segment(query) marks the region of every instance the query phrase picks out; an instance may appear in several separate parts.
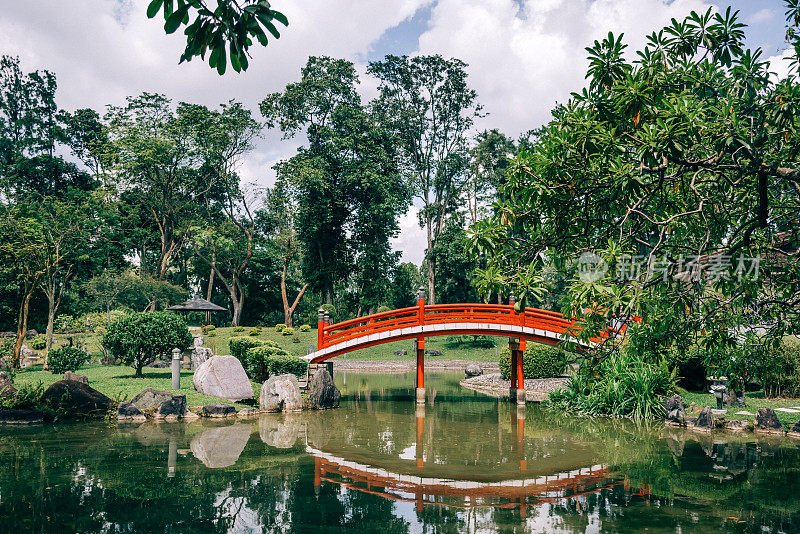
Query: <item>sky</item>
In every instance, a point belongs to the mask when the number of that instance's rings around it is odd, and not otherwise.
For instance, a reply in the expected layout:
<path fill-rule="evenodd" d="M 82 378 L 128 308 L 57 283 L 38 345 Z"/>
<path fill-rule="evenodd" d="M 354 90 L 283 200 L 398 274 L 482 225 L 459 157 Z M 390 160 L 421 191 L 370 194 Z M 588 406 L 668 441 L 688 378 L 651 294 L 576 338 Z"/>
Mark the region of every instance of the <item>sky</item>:
<path fill-rule="evenodd" d="M 258 113 L 258 104 L 264 97 L 299 79 L 301 69 L 309 55 L 325 55 L 353 60 L 360 74 L 362 96 L 366 101 L 376 95 L 376 82 L 366 75 L 366 64 L 390 54 L 438 54 L 465 60 L 469 78 L 487 115 L 476 123 L 476 131 L 494 127 L 513 137 L 547 122 L 554 105 L 585 86 L 586 48 L 609 32 L 624 33 L 630 54 L 643 46 L 646 35 L 695 10 L 734 8 L 747 25 L 748 47 L 760 47 L 778 74 L 785 73 L 784 8 L 781 0 L 732 0 L 728 2 L 693 0 L 272 0 L 272 6 L 287 15 L 290 25 L 267 47 L 254 46 L 249 69 L 240 75 L 231 70 L 222 77 L 198 59 L 178 65 L 185 42 L 181 33 L 164 35 L 163 20 L 146 18 L 147 0 L 0 0 L 0 54 L 19 56 L 25 71 L 45 69 L 55 72 L 58 82 L 57 104 L 67 110 L 89 107 L 102 111 L 107 105 L 123 105 L 126 96 L 149 92 L 163 93 L 175 102 L 184 101 L 215 107 L 234 98 Z M 284 140 L 278 132 L 268 131 L 237 169 L 245 183 L 266 187 L 275 182 L 274 164 L 293 155 L 303 138 Z M 404 260 L 420 264 L 426 247 L 424 233 L 418 226 L 415 206 L 400 219 L 400 234 L 393 242 L 394 249 L 402 251 Z"/>

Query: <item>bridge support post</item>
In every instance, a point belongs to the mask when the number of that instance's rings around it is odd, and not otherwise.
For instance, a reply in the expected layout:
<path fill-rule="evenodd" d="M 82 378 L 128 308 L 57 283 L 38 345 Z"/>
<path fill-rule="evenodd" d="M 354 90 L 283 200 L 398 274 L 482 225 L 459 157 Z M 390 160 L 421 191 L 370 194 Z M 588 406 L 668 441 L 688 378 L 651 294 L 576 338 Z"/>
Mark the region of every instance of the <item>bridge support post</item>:
<path fill-rule="evenodd" d="M 423 437 L 425 413 L 425 404 L 419 404 L 416 408 L 416 438 L 415 453 L 418 470 L 422 470 L 424 465 L 424 458 Z"/>
<path fill-rule="evenodd" d="M 417 368 L 416 389 L 416 402 L 419 404 L 425 404 L 424 366 L 424 360 L 425 342 L 424 338 L 420 338 L 415 343 L 415 347 Z"/>
<path fill-rule="evenodd" d="M 509 396 L 512 403 L 524 405 L 526 401 L 524 382 L 523 365 L 523 360 L 524 340 L 521 344 L 518 340 L 509 340 L 509 348 L 511 355 L 511 383 L 509 392 Z"/>

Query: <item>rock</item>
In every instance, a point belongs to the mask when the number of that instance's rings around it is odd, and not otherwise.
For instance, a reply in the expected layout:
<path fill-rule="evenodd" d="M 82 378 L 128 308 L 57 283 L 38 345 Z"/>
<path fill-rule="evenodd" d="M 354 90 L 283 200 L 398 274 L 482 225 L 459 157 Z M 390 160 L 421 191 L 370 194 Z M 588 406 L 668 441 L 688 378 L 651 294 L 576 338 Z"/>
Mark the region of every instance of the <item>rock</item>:
<path fill-rule="evenodd" d="M 259 405 L 262 410 L 273 411 L 285 411 L 290 412 L 302 410 L 302 400 L 297 379 L 293 374 L 284 374 L 270 377 L 262 386 L 259 401 Z"/>
<path fill-rule="evenodd" d="M 130 402 L 138 407 L 142 412 L 149 413 L 154 412 L 159 408 L 161 404 L 173 398 L 173 394 L 170 392 L 161 390 L 157 390 L 151 387 L 148 387 L 133 398 Z"/>
<path fill-rule="evenodd" d="M 197 346 L 192 350 L 191 357 L 191 369 L 197 371 L 203 363 L 204 363 L 214 356 L 212 349 L 199 346 Z"/>
<path fill-rule="evenodd" d="M 203 417 L 222 418 L 236 415 L 236 410 L 234 406 L 225 404 L 211 404 L 202 406 L 200 414 Z"/>
<path fill-rule="evenodd" d="M 14 387 L 12 382 L 8 374 L 4 372 L 0 372 L 0 397 L 8 397 L 12 396 L 17 393 L 17 389 Z"/>
<path fill-rule="evenodd" d="M 147 364 L 143 367 L 152 368 L 156 368 L 160 369 L 167 368 L 171 367 L 171 361 L 161 360 L 155 360 L 155 361 Z"/>
<path fill-rule="evenodd" d="M 123 402 L 118 405 L 117 416 L 117 420 L 132 421 L 146 421 L 146 417 L 142 411 L 134 404 L 129 402 Z"/>
<path fill-rule="evenodd" d="M 201 417 L 188 409 L 184 412 L 183 419 L 186 420 L 193 420 L 198 419 Z"/>
<path fill-rule="evenodd" d="M 732 431 L 745 431 L 749 429 L 750 425 L 749 421 L 743 420 L 730 420 L 725 423 L 725 429 Z"/>
<path fill-rule="evenodd" d="M 89 381 L 87 376 L 71 372 L 72 371 L 68 371 L 63 374 L 62 380 L 70 380 L 80 382 L 88 385 Z"/>
<path fill-rule="evenodd" d="M 800 421 L 799 421 L 789 430 L 788 435 L 794 437 L 800 437 Z"/>
<path fill-rule="evenodd" d="M 159 406 L 155 416 L 158 419 L 176 419 L 184 416 L 187 410 L 186 396 L 181 394 L 182 395 L 172 395 L 171 398 L 161 403 Z"/>
<path fill-rule="evenodd" d="M 398 350 L 397 350 L 392 353 L 396 356 L 403 356 L 407 355 L 407 351 L 402 349 Z"/>
<path fill-rule="evenodd" d="M 218 355 L 210 358 L 199 366 L 193 377 L 193 383 L 196 390 L 206 395 L 223 398 L 232 401 L 237 401 L 253 398 L 253 388 L 240 361 L 233 356 L 225 355 Z"/>
<path fill-rule="evenodd" d="M 274 416 L 268 416 L 259 419 L 259 434 L 262 441 L 266 444 L 273 447 L 285 449 L 290 448 L 296 443 L 302 432 L 303 427 L 300 419 L 295 416 L 289 416 L 282 418 Z"/>
<path fill-rule="evenodd" d="M 244 408 L 237 413 L 237 416 L 242 417 L 248 417 L 257 416 L 260 412 L 260 410 L 255 408 Z"/>
<path fill-rule="evenodd" d="M 427 356 L 434 357 L 442 356 L 442 351 L 437 349 L 426 349 L 424 353 L 426 357 Z"/>
<path fill-rule="evenodd" d="M 249 424 L 238 423 L 233 425 L 209 429 L 196 436 L 191 440 L 190 447 L 194 456 L 209 468 L 221 468 L 233 465 L 238 459 L 250 438 L 252 432 Z"/>
<path fill-rule="evenodd" d="M 341 394 L 338 388 L 336 387 L 330 374 L 326 368 L 321 368 L 316 371 L 310 383 L 308 394 L 309 404 L 312 409 L 322 409 L 337 408 L 339 405 Z"/>
<path fill-rule="evenodd" d="M 479 364 L 471 363 L 466 366 L 465 371 L 465 378 L 473 377 L 483 375 L 483 371 Z"/>
<path fill-rule="evenodd" d="M 695 428 L 702 430 L 711 430 L 715 427 L 714 422 L 710 407 L 705 407 L 700 413 L 695 423 Z"/>
<path fill-rule="evenodd" d="M 686 420 L 685 405 L 680 395 L 675 395 L 664 400 L 665 416 L 665 420 L 670 423 L 682 426 L 686 425 Z"/>
<path fill-rule="evenodd" d="M 21 358 L 37 357 L 39 355 L 34 350 L 27 346 L 28 345 L 23 344 L 20 349 L 20 354 Z"/>
<path fill-rule="evenodd" d="M 740 407 L 746 407 L 746 403 L 745 399 L 744 394 L 735 393 L 731 394 L 730 390 L 726 390 L 723 394 L 722 401 L 725 406 Z"/>
<path fill-rule="evenodd" d="M 760 408 L 755 415 L 755 430 L 765 432 L 783 432 L 783 427 L 774 410 L 770 408 Z"/>
<path fill-rule="evenodd" d="M 71 380 L 61 380 L 48 387 L 43 394 L 42 399 L 53 408 L 59 408 L 67 412 L 86 415 L 91 414 L 99 414 L 107 412 L 111 405 L 111 399 L 84 383 Z"/>
<path fill-rule="evenodd" d="M 43 412 L 35 410 L 26 410 L 4 409 L 0 411 L 0 423 L 17 424 L 23 424 L 40 423 L 44 421 L 45 414 Z"/>

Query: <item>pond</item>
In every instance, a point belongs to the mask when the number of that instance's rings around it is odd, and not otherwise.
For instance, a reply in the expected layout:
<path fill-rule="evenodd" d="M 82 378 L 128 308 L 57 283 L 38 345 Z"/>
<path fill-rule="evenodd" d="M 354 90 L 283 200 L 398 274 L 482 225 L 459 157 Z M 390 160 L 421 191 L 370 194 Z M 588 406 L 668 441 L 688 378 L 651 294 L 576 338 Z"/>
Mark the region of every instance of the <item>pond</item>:
<path fill-rule="evenodd" d="M 504 402 L 458 388 L 459 375 L 429 373 L 427 406 L 418 409 L 413 402 L 413 376 L 349 374 L 336 377 L 346 397 L 339 410 L 293 415 L 270 415 L 251 420 L 125 425 L 99 422 L 0 428 L 0 520 L 3 532 L 576 532 L 800 532 L 800 443 L 787 438 L 699 434 L 618 420 L 583 418 L 549 412 L 532 405 L 520 410 Z"/>

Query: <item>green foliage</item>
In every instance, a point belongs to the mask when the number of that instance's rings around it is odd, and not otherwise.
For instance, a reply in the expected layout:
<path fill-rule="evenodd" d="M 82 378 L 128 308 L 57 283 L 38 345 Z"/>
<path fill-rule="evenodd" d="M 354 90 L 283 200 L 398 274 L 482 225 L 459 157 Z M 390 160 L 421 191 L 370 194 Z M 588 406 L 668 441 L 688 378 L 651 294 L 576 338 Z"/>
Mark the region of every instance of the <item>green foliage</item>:
<path fill-rule="evenodd" d="M 283 323 L 280 323 L 275 325 L 275 330 L 278 332 L 282 332 L 286 327 L 287 326 Z"/>
<path fill-rule="evenodd" d="M 756 377 L 761 383 L 767 397 L 800 397 L 800 341 L 796 338 L 784 338 L 777 347 L 771 346 L 763 347 L 760 360 L 760 365 L 757 371 Z"/>
<path fill-rule="evenodd" d="M 254 328 L 249 331 L 249 335 L 252 336 L 259 336 L 261 335 L 261 331 L 260 328 Z"/>
<path fill-rule="evenodd" d="M 482 348 L 491 348 L 495 347 L 495 341 L 493 337 L 485 335 L 457 335 L 455 336 L 447 336 L 445 342 L 448 348 L 457 348 L 461 346 L 468 346 Z"/>
<path fill-rule="evenodd" d="M 299 331 L 302 332 L 308 332 L 311 330 L 311 326 L 307 324 L 304 324 L 299 327 Z"/>
<path fill-rule="evenodd" d="M 56 374 L 62 374 L 68 371 L 76 372 L 80 366 L 89 360 L 89 355 L 84 351 L 75 347 L 61 347 L 56 349 L 51 350 L 48 357 L 48 363 L 51 373 Z"/>
<path fill-rule="evenodd" d="M 184 350 L 192 344 L 192 337 L 182 317 L 167 312 L 149 312 L 129 315 L 110 325 L 102 340 L 102 346 L 114 357 L 135 368 L 137 377 L 141 377 L 144 365 L 151 363 L 157 359 L 167 357 L 174 348 Z"/>
<path fill-rule="evenodd" d="M 271 357 L 269 363 L 269 371 L 271 376 L 286 374 L 293 374 L 298 377 L 302 377 L 305 375 L 308 368 L 308 362 L 298 357 L 285 352 L 282 354 L 276 354 Z"/>
<path fill-rule="evenodd" d="M 560 410 L 597 415 L 628 416 L 636 418 L 655 418 L 663 415 L 663 397 L 672 394 L 675 390 L 677 377 L 674 369 L 670 370 L 666 360 L 653 364 L 631 356 L 623 352 L 614 352 L 600 362 L 596 377 L 584 369 L 571 376 L 566 387 L 550 394 L 549 403 Z"/>
<path fill-rule="evenodd" d="M 376 313 L 381 313 L 391 311 L 391 308 L 387 306 L 383 305 L 378 307 Z"/>
<path fill-rule="evenodd" d="M 308 366 L 306 361 L 290 354 L 284 350 L 270 344 L 268 344 L 248 349 L 246 356 L 246 370 L 251 378 L 259 382 L 263 382 L 272 375 L 290 373 L 300 376 L 304 375 Z"/>
<path fill-rule="evenodd" d="M 231 67 L 238 73 L 249 67 L 248 50 L 255 39 L 264 47 L 268 44 L 268 32 L 274 40 L 280 37 L 277 22 L 288 27 L 288 19 L 280 12 L 270 8 L 270 3 L 263 0 L 218 0 L 213 7 L 209 7 L 201 0 L 177 0 L 177 6 L 173 0 L 151 0 L 147 9 L 147 18 L 153 18 L 162 10 L 164 17 L 164 31 L 170 35 L 185 24 L 186 46 L 179 62 L 188 61 L 197 56 L 205 60 L 206 52 L 210 51 L 208 62 L 211 68 L 215 68 L 220 75 L 226 72 L 228 55 Z"/>
<path fill-rule="evenodd" d="M 18 387 L 16 394 L 6 397 L 0 397 L 0 409 L 42 409 L 42 403 L 41 399 L 45 388 L 41 381 L 35 384 L 23 384 Z"/>
<path fill-rule="evenodd" d="M 527 379 L 535 379 L 557 377 L 563 373 L 567 363 L 567 359 L 564 351 L 558 348 L 546 346 L 534 343 L 527 343 L 526 349 L 523 353 L 523 376 Z M 499 364 L 502 378 L 508 381 L 511 377 L 511 356 L 509 348 L 501 350 Z"/>
<path fill-rule="evenodd" d="M 216 329 L 215 325 L 211 324 L 209 325 L 204 325 L 202 328 L 203 333 L 207 334 L 215 330 L 217 330 Z"/>
<path fill-rule="evenodd" d="M 295 329 L 291 327 L 287 327 L 281 330 L 281 334 L 284 336 L 291 336 L 295 334 Z"/>
<path fill-rule="evenodd" d="M 244 332 L 245 330 L 246 329 L 242 326 L 237 326 L 233 328 L 233 332 L 238 333 Z"/>
<path fill-rule="evenodd" d="M 46 339 L 44 335 L 38 335 L 28 342 L 30 347 L 35 350 L 41 350 L 45 348 L 46 344 Z"/>
<path fill-rule="evenodd" d="M 247 351 L 251 348 L 258 347 L 266 344 L 265 341 L 251 337 L 243 336 L 237 336 L 229 338 L 229 346 L 231 354 L 242 362 L 246 368 Z"/>

